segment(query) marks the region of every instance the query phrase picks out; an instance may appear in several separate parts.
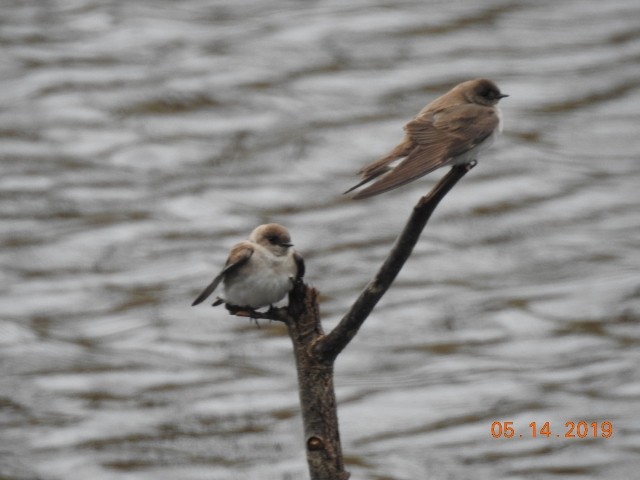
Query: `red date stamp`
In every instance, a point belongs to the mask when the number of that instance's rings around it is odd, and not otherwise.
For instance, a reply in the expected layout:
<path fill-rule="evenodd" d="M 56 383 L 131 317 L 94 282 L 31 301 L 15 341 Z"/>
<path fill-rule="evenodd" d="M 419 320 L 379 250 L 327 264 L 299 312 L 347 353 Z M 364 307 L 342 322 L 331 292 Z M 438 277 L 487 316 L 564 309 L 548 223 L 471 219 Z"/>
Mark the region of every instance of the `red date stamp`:
<path fill-rule="evenodd" d="M 556 428 L 552 428 L 551 422 L 547 421 L 540 423 L 534 421 L 529 423 L 528 427 L 517 431 L 513 421 L 496 421 L 491 424 L 490 432 L 492 437 L 497 438 L 535 438 L 539 437 L 554 438 L 611 438 L 613 435 L 613 423 L 610 421 L 594 422 L 580 421 L 568 421 L 564 423 L 564 427 L 558 431 Z"/>

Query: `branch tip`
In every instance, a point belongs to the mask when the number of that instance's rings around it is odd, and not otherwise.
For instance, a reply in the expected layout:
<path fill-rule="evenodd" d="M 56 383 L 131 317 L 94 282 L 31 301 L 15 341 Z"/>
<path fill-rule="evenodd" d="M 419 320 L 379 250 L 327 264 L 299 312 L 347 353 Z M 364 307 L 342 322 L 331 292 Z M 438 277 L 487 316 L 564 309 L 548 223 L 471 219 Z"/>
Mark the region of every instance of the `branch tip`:
<path fill-rule="evenodd" d="M 419 199 L 412 212 L 404 228 L 381 267 L 337 325 L 317 346 L 318 353 L 328 361 L 333 361 L 352 339 L 377 303 L 386 292 L 409 257 L 430 217 L 439 203 L 454 186 L 477 164 L 476 159 L 465 164 L 453 166 L 450 170 L 432 189 L 429 193 Z"/>

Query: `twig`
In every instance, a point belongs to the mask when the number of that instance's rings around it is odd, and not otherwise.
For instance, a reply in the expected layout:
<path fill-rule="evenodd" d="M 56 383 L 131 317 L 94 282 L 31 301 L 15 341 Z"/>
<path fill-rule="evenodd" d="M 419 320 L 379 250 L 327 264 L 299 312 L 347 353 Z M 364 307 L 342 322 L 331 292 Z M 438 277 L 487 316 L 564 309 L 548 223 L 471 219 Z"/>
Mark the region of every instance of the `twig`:
<path fill-rule="evenodd" d="M 437 205 L 461 178 L 476 165 L 475 161 L 468 164 L 455 166 L 440 180 L 430 193 L 421 198 L 414 208 L 412 213 L 402 232 L 396 241 L 390 253 L 372 281 L 366 286 L 349 310 L 334 329 L 325 337 L 317 342 L 314 350 L 324 361 L 329 362 L 333 361 L 352 339 L 375 306 L 388 289 L 410 255 L 430 217 Z"/>

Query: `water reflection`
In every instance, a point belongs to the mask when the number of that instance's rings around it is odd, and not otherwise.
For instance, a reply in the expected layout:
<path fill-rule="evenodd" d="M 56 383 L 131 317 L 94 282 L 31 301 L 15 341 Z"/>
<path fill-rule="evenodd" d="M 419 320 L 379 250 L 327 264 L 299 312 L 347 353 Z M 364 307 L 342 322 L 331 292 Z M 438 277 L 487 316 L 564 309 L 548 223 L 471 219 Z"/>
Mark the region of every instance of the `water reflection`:
<path fill-rule="evenodd" d="M 288 226 L 307 261 L 309 281 L 320 289 L 327 328 L 332 326 L 382 261 L 415 201 L 436 179 L 428 179 L 388 195 L 357 203 L 338 195 L 355 181 L 355 171 L 399 141 L 402 125 L 426 103 L 460 80 L 475 76 L 493 77 L 510 96 L 503 106 L 505 133 L 487 158 L 445 199 L 399 278 L 337 365 L 337 381 L 343 442 L 354 478 L 635 478 L 640 448 L 638 353 L 640 300 L 638 123 L 640 106 L 638 5 L 628 0 L 568 2 L 491 1 L 471 6 L 468 2 L 270 2 L 102 2 L 82 1 L 6 2 L 0 15 L 0 153 L 1 277 L 0 316 L 0 477 L 15 479 L 271 479 L 306 478 L 295 378 L 288 339 L 280 325 L 255 326 L 211 309 L 190 309 L 189 302 L 225 256 L 228 247 L 260 223 L 274 220 Z M 561 434 L 567 420 L 613 421 L 613 438 L 529 438 L 527 424 L 548 422 Z M 493 440 L 489 430 L 493 421 L 513 421 L 524 438 Z"/>

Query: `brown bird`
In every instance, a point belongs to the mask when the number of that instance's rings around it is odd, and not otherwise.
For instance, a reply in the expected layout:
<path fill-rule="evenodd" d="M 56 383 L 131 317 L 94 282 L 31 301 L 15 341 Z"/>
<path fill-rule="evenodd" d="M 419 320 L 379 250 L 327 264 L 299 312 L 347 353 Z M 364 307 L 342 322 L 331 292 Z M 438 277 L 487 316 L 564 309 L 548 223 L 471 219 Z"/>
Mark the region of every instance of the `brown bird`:
<path fill-rule="evenodd" d="M 294 280 L 304 277 L 304 260 L 292 247 L 290 234 L 286 228 L 278 224 L 265 224 L 255 228 L 248 239 L 233 246 L 223 269 L 194 301 L 191 306 L 198 305 L 211 295 L 222 281 L 225 293 L 224 298 L 218 298 L 213 305 L 224 303 L 236 307 L 245 307 L 252 310 L 278 302 L 292 289 Z"/>
<path fill-rule="evenodd" d="M 502 129 L 500 112 L 497 104 L 500 99 L 506 97 L 491 80 L 481 78 L 460 83 L 448 92 L 425 106 L 414 119 L 404 126 L 405 135 L 402 141 L 388 154 L 361 169 L 358 173 L 362 176 L 363 180 L 345 192 L 346 194 L 371 181 L 379 179 L 355 194 L 353 199 L 361 199 L 376 195 L 401 186 L 425 175 L 443 166 L 469 163 L 491 145 L 495 137 Z"/>

